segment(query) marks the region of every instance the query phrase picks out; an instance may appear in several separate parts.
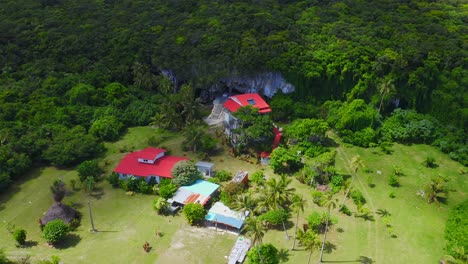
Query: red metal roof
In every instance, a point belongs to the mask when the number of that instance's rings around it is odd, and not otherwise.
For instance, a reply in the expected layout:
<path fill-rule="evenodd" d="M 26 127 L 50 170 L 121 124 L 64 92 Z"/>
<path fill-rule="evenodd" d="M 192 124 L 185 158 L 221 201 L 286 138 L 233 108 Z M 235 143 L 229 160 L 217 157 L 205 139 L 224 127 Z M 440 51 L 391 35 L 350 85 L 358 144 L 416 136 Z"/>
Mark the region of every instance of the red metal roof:
<path fill-rule="evenodd" d="M 164 156 L 156 160 L 155 164 L 150 164 L 138 162 L 138 158 L 141 158 L 141 151 L 140 151 L 130 153 L 125 156 L 114 170 L 114 172 L 119 173 L 128 174 L 136 176 L 144 177 L 153 176 L 159 176 L 167 178 L 173 178 L 171 171 L 175 164 L 180 161 L 184 160 L 188 160 L 188 158 L 172 156 Z M 152 159 L 158 154 L 155 154 Z M 153 149 L 156 150 L 162 150 L 160 149 Z M 163 152 L 166 151 L 162 148 Z M 147 150 L 148 148 L 144 150 L 143 151 Z"/>
<path fill-rule="evenodd" d="M 271 149 L 275 149 L 279 144 L 282 136 L 282 133 L 275 127 L 274 126 L 273 130 L 275 134 L 273 146 L 273 148 Z"/>
<path fill-rule="evenodd" d="M 165 152 L 167 150 L 159 148 L 154 148 L 148 147 L 136 153 L 138 153 L 138 158 L 149 160 L 154 160 L 155 157 L 161 153 Z"/>
<path fill-rule="evenodd" d="M 271 112 L 271 110 L 268 105 L 259 94 L 255 93 L 251 93 L 247 94 L 243 94 L 229 97 L 228 99 L 223 105 L 225 108 L 232 112 L 236 112 L 239 108 L 244 106 L 251 105 L 256 108 L 259 109 L 259 113 L 266 113 Z"/>

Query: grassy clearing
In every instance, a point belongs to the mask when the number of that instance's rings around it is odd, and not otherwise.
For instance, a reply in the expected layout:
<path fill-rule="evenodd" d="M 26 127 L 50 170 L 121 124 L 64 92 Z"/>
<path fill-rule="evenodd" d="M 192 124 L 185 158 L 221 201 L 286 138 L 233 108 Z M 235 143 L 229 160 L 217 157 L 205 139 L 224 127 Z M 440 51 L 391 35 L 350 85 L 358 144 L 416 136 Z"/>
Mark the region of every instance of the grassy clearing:
<path fill-rule="evenodd" d="M 60 170 L 48 167 L 33 171 L 6 194 L 0 196 L 0 243 L 11 257 L 31 255 L 35 261 L 57 255 L 66 263 L 98 263 L 105 259 L 107 263 L 223 263 L 236 239 L 235 235 L 216 233 L 212 230 L 187 226 L 182 216 L 170 217 L 159 216 L 151 209 L 151 203 L 155 196 L 141 195 L 127 196 L 121 189 L 114 189 L 105 181 L 100 182 L 96 191 L 90 195 L 80 191 L 73 191 L 64 199 L 65 203 L 74 204 L 83 214 L 82 226 L 59 249 L 47 247 L 36 222 L 53 202 L 48 188 L 54 179 L 63 178 L 67 184 L 72 179 L 77 179 L 76 170 Z M 397 238 L 391 237 L 385 224 L 378 215 L 374 214 L 374 222 L 334 212 L 339 221 L 329 234 L 328 239 L 332 246 L 330 252 L 324 255 L 324 261 L 355 261 L 362 256 L 371 259 L 377 263 L 435 263 L 443 254 L 443 231 L 448 209 L 465 199 L 467 189 L 464 177 L 457 172 L 461 166 L 430 146 L 421 145 L 405 146 L 396 144 L 392 155 L 381 154 L 378 150 L 353 147 L 338 147 L 336 165 L 339 172 L 350 175 L 349 161 L 358 153 L 372 173 L 366 173 L 361 168 L 354 186 L 363 192 L 368 202 L 366 206 L 375 213 L 379 209 L 384 209 L 391 213 L 390 221 Z M 147 139 L 156 132 L 149 127 L 130 128 L 128 132 L 120 141 L 106 144 L 108 150 L 101 162 L 109 173 L 127 152 L 147 147 Z M 283 263 L 306 263 L 308 254 L 299 247 L 297 251 L 290 251 L 296 215 L 291 215 L 288 231 L 291 239 L 286 241 L 284 231 L 272 230 L 266 233 L 263 243 L 272 243 L 283 253 Z M 415 194 L 432 176 L 440 174 L 449 177 L 452 189 L 447 204 L 428 204 Z M 241 161 L 230 156 L 224 151 L 210 158 L 218 171 L 223 169 L 234 173 L 239 170 L 255 171 L 263 169 L 267 177 L 275 177 L 269 168 Z M 8 221 L 28 230 L 28 239 L 37 243 L 28 248 L 17 248 L 5 228 Z M 324 210 L 311 202 L 310 187 L 293 180 L 293 187 L 309 201 L 306 211 L 300 217 L 300 227 L 308 215 L 315 210 Z M 180 145 L 182 137 L 175 135 L 160 144 L 176 155 L 182 155 L 196 159 L 191 153 L 182 151 Z M 400 180 L 402 186 L 398 188 L 390 187 L 387 182 L 393 165 L 400 166 L 405 174 Z M 89 216 L 86 204 L 88 200 L 92 203 L 96 228 L 102 232 L 94 234 L 90 232 Z M 425 168 L 421 163 L 427 155 L 434 156 L 439 166 L 434 169 Z M 144 253 L 142 247 L 146 240 L 152 247 L 151 253 Z M 368 187 L 367 176 L 373 177 L 374 188 Z M 357 209 L 349 199 L 346 204 L 353 212 Z M 154 234 L 157 227 L 164 235 L 158 239 Z M 311 256 L 314 263 L 318 260 L 318 251 Z M 395 192 L 396 198 L 388 198 L 389 191 Z M 341 201 L 344 193 L 338 193 L 337 198 Z M 343 233 L 337 232 L 337 228 L 343 228 Z"/>

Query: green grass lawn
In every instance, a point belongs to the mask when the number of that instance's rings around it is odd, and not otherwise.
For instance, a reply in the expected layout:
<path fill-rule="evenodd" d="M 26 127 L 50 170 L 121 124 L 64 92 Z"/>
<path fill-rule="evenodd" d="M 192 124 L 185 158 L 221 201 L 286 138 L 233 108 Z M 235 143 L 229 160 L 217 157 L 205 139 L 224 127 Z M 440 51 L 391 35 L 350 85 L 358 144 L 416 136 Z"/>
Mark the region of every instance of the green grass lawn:
<path fill-rule="evenodd" d="M 83 213 L 82 225 L 58 248 L 50 248 L 41 236 L 37 221 L 52 203 L 49 187 L 54 180 L 63 178 L 67 185 L 71 179 L 77 179 L 76 171 L 45 167 L 30 172 L 23 181 L 18 183 L 7 193 L 0 196 L 0 244 L 11 258 L 30 254 L 33 260 L 48 258 L 53 255 L 59 256 L 64 263 L 225 263 L 236 236 L 229 234 L 217 233 L 213 230 L 188 226 L 181 215 L 173 217 L 158 216 L 151 207 L 153 195 L 126 195 L 123 190 L 113 188 L 105 181 L 99 182 L 97 190 L 90 195 L 80 190 L 73 191 L 64 199 L 64 203 L 73 204 Z M 349 162 L 354 155 L 359 154 L 372 173 L 366 173 L 361 169 L 353 186 L 362 191 L 368 201 L 366 205 L 373 212 L 383 208 L 391 213 L 390 222 L 396 237 L 392 238 L 380 216 L 374 214 L 374 222 L 333 212 L 339 221 L 329 234 L 328 240 L 332 245 L 332 250 L 324 255 L 324 261 L 353 262 L 362 256 L 372 259 L 376 263 L 435 263 L 443 254 L 444 241 L 443 232 L 448 209 L 465 199 L 467 189 L 464 177 L 457 172 L 461 165 L 452 161 L 444 154 L 429 146 L 421 145 L 405 146 L 396 144 L 392 155 L 381 154 L 378 150 L 353 147 L 339 147 L 336 162 L 337 170 L 343 174 L 350 174 Z M 107 151 L 101 161 L 108 174 L 128 151 L 137 150 L 147 147 L 147 138 L 157 132 L 149 127 L 130 128 L 128 132 L 119 142 L 106 143 Z M 283 252 L 283 263 L 306 263 L 308 254 L 299 247 L 297 251 L 288 251 L 292 244 L 295 215 L 291 215 L 288 232 L 292 239 L 286 241 L 284 231 L 271 230 L 266 233 L 263 243 L 272 243 Z M 452 190 L 449 195 L 448 204 L 428 204 L 415 194 L 432 176 L 440 174 L 449 177 Z M 262 169 L 268 177 L 275 177 L 269 168 L 236 159 L 223 152 L 211 157 L 217 171 L 223 169 L 234 173 L 239 170 L 255 171 Z M 7 223 L 12 223 L 27 230 L 31 246 L 27 248 L 16 248 L 10 234 L 6 230 Z M 308 215 L 315 210 L 325 210 L 312 203 L 310 194 L 311 188 L 293 179 L 293 187 L 309 201 L 306 210 L 300 217 L 300 227 Z M 193 154 L 181 150 L 182 137 L 175 135 L 160 144 L 176 155 L 182 155 L 198 160 Z M 402 186 L 398 188 L 390 187 L 386 182 L 392 170 L 392 164 L 401 167 L 406 175 L 401 177 Z M 89 232 L 90 224 L 86 201 L 91 201 L 97 234 Z M 434 169 L 425 168 L 421 163 L 428 154 L 435 157 L 439 166 Z M 152 248 L 151 253 L 144 253 L 142 247 L 147 240 Z M 368 187 L 367 176 L 373 177 L 374 188 Z M 357 209 L 349 199 L 346 204 L 353 212 Z M 158 239 L 154 233 L 157 227 L 164 234 Z M 317 263 L 318 252 L 314 252 L 312 262 Z M 395 192 L 396 198 L 388 198 L 389 191 Z M 341 201 L 343 192 L 336 196 Z M 343 232 L 337 232 L 337 228 L 342 228 Z"/>

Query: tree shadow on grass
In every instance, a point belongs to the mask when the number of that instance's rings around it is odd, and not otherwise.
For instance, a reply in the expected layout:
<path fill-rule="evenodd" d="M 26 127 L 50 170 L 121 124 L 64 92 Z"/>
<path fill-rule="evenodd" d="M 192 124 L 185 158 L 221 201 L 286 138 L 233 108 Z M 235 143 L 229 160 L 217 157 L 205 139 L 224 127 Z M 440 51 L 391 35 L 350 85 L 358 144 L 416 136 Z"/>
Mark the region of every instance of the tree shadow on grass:
<path fill-rule="evenodd" d="M 328 254 L 332 253 L 333 251 L 337 249 L 336 245 L 332 243 L 327 241 L 324 246 L 324 252 Z"/>
<path fill-rule="evenodd" d="M 355 214 L 356 219 L 357 218 L 361 218 L 365 220 L 366 221 L 373 221 L 371 222 L 375 221 L 375 219 L 373 215 L 371 214 Z"/>
<path fill-rule="evenodd" d="M 30 241 L 25 241 L 25 242 L 22 246 L 25 248 L 30 248 L 38 245 L 38 242 L 36 241 L 28 240 Z"/>
<path fill-rule="evenodd" d="M 289 250 L 285 249 L 280 249 L 278 253 L 278 258 L 280 262 L 285 262 L 289 261 Z"/>
<path fill-rule="evenodd" d="M 68 236 L 59 244 L 55 246 L 55 248 L 60 249 L 66 249 L 74 247 L 81 241 L 81 237 L 79 235 L 75 234 L 68 234 Z"/>
<path fill-rule="evenodd" d="M 356 261 L 358 261 L 362 264 L 371 264 L 375 262 L 369 257 L 363 256 L 359 256 L 358 260 Z"/>
<path fill-rule="evenodd" d="M 104 194 L 104 191 L 102 187 L 97 187 L 88 195 L 90 196 L 96 199 L 96 200 L 100 200 Z"/>

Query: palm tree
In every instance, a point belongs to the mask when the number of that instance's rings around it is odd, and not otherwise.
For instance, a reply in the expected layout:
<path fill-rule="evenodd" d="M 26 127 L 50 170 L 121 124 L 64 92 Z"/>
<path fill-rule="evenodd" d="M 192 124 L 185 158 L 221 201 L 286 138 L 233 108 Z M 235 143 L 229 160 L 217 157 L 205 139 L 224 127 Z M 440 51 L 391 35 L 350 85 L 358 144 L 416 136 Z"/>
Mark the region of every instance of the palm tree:
<path fill-rule="evenodd" d="M 352 168 L 353 172 L 352 180 L 350 184 L 349 185 L 342 202 L 340 209 L 344 206 L 345 201 L 348 195 L 354 181 L 357 175 L 357 173 L 360 167 L 365 167 L 365 166 L 360 156 L 361 155 L 357 155 L 353 157 L 350 163 L 350 167 Z"/>
<path fill-rule="evenodd" d="M 308 252 L 309 250 L 308 264 L 310 264 L 311 256 L 314 250 L 314 249 L 318 249 L 319 245 L 320 245 L 320 241 L 317 233 L 316 233 L 311 229 L 309 229 L 300 236 L 300 240 L 302 247 L 303 245 Z"/>
<path fill-rule="evenodd" d="M 255 206 L 253 201 L 250 196 L 244 193 L 241 194 L 236 196 L 235 197 L 231 205 L 234 210 L 237 210 L 242 211 L 244 216 L 247 216 L 247 212 L 249 212 L 250 215 L 253 215 L 253 210 Z"/>
<path fill-rule="evenodd" d="M 322 263 L 322 260 L 325 243 L 328 230 L 329 223 L 331 215 L 331 210 L 336 208 L 336 207 L 338 200 L 332 198 L 332 194 L 330 193 L 329 192 L 326 196 L 327 201 L 326 199 L 325 205 L 328 209 L 327 221 L 326 224 L 325 231 L 320 254 L 319 263 Z"/>
<path fill-rule="evenodd" d="M 438 203 L 443 200 L 447 198 L 447 191 L 444 179 L 440 178 L 442 177 L 438 177 L 436 178 L 432 178 L 430 182 L 425 186 L 424 191 L 427 198 L 427 201 L 430 203 L 434 202 Z"/>
<path fill-rule="evenodd" d="M 380 113 L 384 98 L 385 98 L 385 96 L 391 93 L 395 90 L 395 87 L 392 79 L 387 78 L 386 80 L 382 80 L 378 85 L 378 88 L 381 95 L 381 99 L 378 110 L 378 113 Z"/>
<path fill-rule="evenodd" d="M 163 214 L 166 210 L 169 205 L 169 201 L 168 203 L 167 200 L 162 197 L 159 197 L 153 201 L 153 207 L 155 211 L 157 211 L 158 214 Z"/>
<path fill-rule="evenodd" d="M 183 132 L 185 139 L 184 143 L 189 147 L 190 147 L 193 152 L 197 152 L 198 147 L 202 145 L 202 140 L 205 134 L 205 133 L 201 127 L 199 127 L 192 125 L 193 126 L 188 126 Z"/>
<path fill-rule="evenodd" d="M 53 183 L 50 187 L 54 201 L 58 204 L 62 201 L 66 193 L 65 186 L 64 182 L 60 180 L 57 180 L 53 182 Z"/>
<path fill-rule="evenodd" d="M 294 250 L 295 248 L 296 241 L 298 229 L 298 221 L 300 212 L 304 212 L 304 208 L 306 204 L 307 201 L 304 199 L 302 195 L 298 194 L 297 194 L 293 196 L 292 201 L 292 206 L 296 212 L 297 213 L 296 218 L 296 222 L 294 236 L 293 244 L 291 250 Z"/>
<path fill-rule="evenodd" d="M 253 245 L 257 244 L 257 250 L 261 263 L 263 263 L 263 260 L 260 253 L 259 248 L 261 246 L 262 242 L 266 229 L 264 224 L 256 217 L 253 215 L 246 219 L 245 224 L 243 228 L 246 232 L 246 235 L 251 237 L 253 240 Z"/>
<path fill-rule="evenodd" d="M 277 209 L 283 208 L 289 203 L 292 196 L 296 188 L 290 188 L 289 185 L 292 180 L 283 174 L 278 181 L 274 178 L 269 179 L 266 183 L 266 200 L 268 204 L 270 209 L 275 210 L 279 210 Z M 283 222 L 283 228 L 285 232 L 287 240 L 289 240 L 289 236 L 286 229 L 284 221 Z"/>

